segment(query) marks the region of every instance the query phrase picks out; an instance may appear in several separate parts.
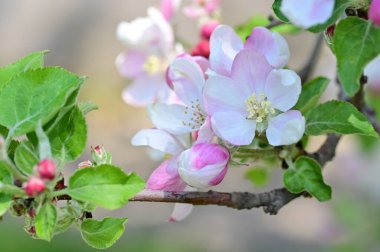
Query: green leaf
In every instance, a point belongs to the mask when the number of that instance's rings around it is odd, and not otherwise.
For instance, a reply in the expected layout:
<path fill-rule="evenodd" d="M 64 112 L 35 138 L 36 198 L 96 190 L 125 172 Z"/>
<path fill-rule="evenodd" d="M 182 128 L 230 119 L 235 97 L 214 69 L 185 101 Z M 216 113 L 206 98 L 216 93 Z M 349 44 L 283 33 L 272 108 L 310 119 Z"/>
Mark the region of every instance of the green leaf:
<path fill-rule="evenodd" d="M 334 10 L 332 15 L 327 21 L 322 24 L 320 24 L 310 27 L 308 30 L 312 32 L 317 33 L 324 31 L 327 28 L 335 23 L 342 15 L 347 8 L 351 5 L 350 1 L 344 0 L 336 0 L 335 3 Z"/>
<path fill-rule="evenodd" d="M 64 104 L 71 93 L 78 89 L 81 84 L 82 80 L 73 74 L 61 68 L 55 67 L 49 67 L 40 69 L 26 71 L 16 76 L 4 86 L 0 93 L 0 106 L 1 110 L 0 117 L 0 124 L 8 128 L 14 136 L 19 136 L 35 130 L 38 121 L 42 120 L 43 124 L 53 118 Z"/>
<path fill-rule="evenodd" d="M 35 223 L 36 233 L 39 238 L 45 240 L 50 241 L 54 233 L 57 221 L 57 208 L 52 204 L 47 202 L 39 208 L 37 214 L 35 218 Z"/>
<path fill-rule="evenodd" d="M 306 131 L 305 131 L 307 135 L 321 135 L 330 133 L 343 134 L 357 134 L 375 137 L 379 137 L 372 125 L 365 116 L 361 113 L 350 103 L 342 101 L 333 100 L 317 106 L 307 115 L 306 122 Z"/>
<path fill-rule="evenodd" d="M 281 12 L 280 7 L 281 9 L 282 0 L 275 0 L 273 4 L 272 5 L 273 10 L 278 18 L 283 21 L 285 22 L 289 22 L 289 19 Z"/>
<path fill-rule="evenodd" d="M 8 134 L 8 129 L 5 127 L 1 125 L 0 126 L 0 135 L 4 137 L 5 139 Z"/>
<path fill-rule="evenodd" d="M 97 205 L 110 210 L 119 208 L 125 205 L 129 199 L 144 188 L 145 184 L 143 180 L 134 173 L 126 175 L 122 169 L 112 165 L 105 164 L 95 167 L 84 168 L 77 170 L 69 180 L 69 189 L 68 194 L 73 198 L 77 200 Z"/>
<path fill-rule="evenodd" d="M 97 110 L 99 108 L 97 104 L 93 102 L 89 101 L 82 101 L 84 102 L 79 102 L 78 106 L 81 112 L 85 115 L 90 112 L 94 110 Z"/>
<path fill-rule="evenodd" d="M 107 217 L 101 221 L 96 220 L 92 219 L 86 219 L 81 225 L 81 231 L 82 237 L 86 243 L 95 248 L 100 249 L 105 249 L 110 247 L 120 238 L 124 231 L 124 224 L 127 220 L 127 218 L 115 218 Z"/>
<path fill-rule="evenodd" d="M 1 68 L 0 69 L 0 89 L 14 76 L 29 69 L 34 69 L 42 67 L 44 62 L 44 57 L 47 52 L 48 51 L 42 51 L 40 52 L 35 52 L 21 59 L 16 62 Z"/>
<path fill-rule="evenodd" d="M 324 183 L 321 168 L 318 162 L 313 159 L 303 156 L 296 160 L 293 167 L 288 167 L 290 168 L 284 172 L 283 179 L 286 188 L 293 193 L 300 193 L 306 191 L 312 195 L 320 201 L 326 201 L 331 199 L 331 187 Z"/>
<path fill-rule="evenodd" d="M 247 22 L 236 27 L 236 32 L 243 41 L 245 41 L 250 34 L 251 34 L 254 27 L 261 26 L 266 26 L 270 24 L 270 22 L 267 17 L 257 15 L 250 18 Z"/>
<path fill-rule="evenodd" d="M 34 166 L 38 163 L 39 159 L 34 149 L 34 146 L 28 141 L 24 141 L 16 148 L 15 153 L 14 160 L 18 169 L 26 175 L 32 175 Z"/>
<path fill-rule="evenodd" d="M 86 147 L 87 133 L 87 127 L 85 119 L 83 114 L 76 105 L 74 108 L 63 115 L 58 117 L 57 119 L 49 129 L 47 133 L 50 140 L 50 143 L 52 148 L 53 156 L 59 158 L 63 155 L 67 161 L 72 161 L 79 157 L 85 148 Z"/>
<path fill-rule="evenodd" d="M 251 181 L 254 186 L 258 186 L 258 187 L 266 185 L 268 181 L 269 177 L 267 169 L 262 168 L 258 167 L 254 167 L 256 168 L 252 168 L 246 171 L 245 176 L 245 178 Z"/>
<path fill-rule="evenodd" d="M 70 212 L 72 212 L 70 204 L 63 207 L 56 210 L 58 210 L 58 216 L 56 225 L 54 230 L 54 234 L 57 234 L 65 232 L 75 221 L 76 220 L 76 216 L 75 216 Z"/>
<path fill-rule="evenodd" d="M 13 183 L 13 178 L 11 173 L 11 169 L 8 164 L 4 161 L 0 160 L 0 182 L 3 184 L 12 185 Z M 12 195 L 1 193 L 0 194 L 0 216 L 1 216 L 7 211 L 10 206 L 12 202 Z"/>
<path fill-rule="evenodd" d="M 339 79 L 346 93 L 351 96 L 355 95 L 360 88 L 360 79 L 366 65 L 380 53 L 380 28 L 374 27 L 370 21 L 365 20 L 355 17 L 348 17 L 340 22 L 336 27 L 333 40 L 333 47 L 337 58 L 338 74 Z"/>
<path fill-rule="evenodd" d="M 321 96 L 326 89 L 329 83 L 329 79 L 322 77 L 318 77 L 303 85 L 301 94 L 297 103 L 294 108 L 295 109 L 301 111 L 301 113 L 305 115 L 306 114 L 318 104 Z"/>

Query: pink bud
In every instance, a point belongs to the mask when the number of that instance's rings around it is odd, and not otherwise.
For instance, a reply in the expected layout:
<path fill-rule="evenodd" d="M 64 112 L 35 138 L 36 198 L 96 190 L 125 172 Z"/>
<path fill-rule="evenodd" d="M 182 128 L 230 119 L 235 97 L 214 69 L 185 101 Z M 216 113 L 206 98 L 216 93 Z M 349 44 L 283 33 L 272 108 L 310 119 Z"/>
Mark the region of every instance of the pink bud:
<path fill-rule="evenodd" d="M 36 168 L 40 178 L 50 180 L 54 179 L 54 178 L 56 174 L 56 167 L 55 163 L 51 160 L 47 159 L 44 159 L 37 164 Z"/>
<path fill-rule="evenodd" d="M 192 49 L 191 54 L 193 56 L 202 56 L 206 58 L 209 58 L 210 52 L 210 45 L 209 40 L 203 39 Z"/>
<path fill-rule="evenodd" d="M 92 162 L 88 160 L 86 161 L 84 161 L 78 164 L 78 168 L 84 168 L 93 166 Z"/>
<path fill-rule="evenodd" d="M 228 150 L 220 145 L 212 143 L 198 143 L 191 148 L 183 152 L 182 153 L 179 158 L 179 173 L 182 179 L 189 185 L 196 188 L 204 188 L 216 185 L 220 183 L 223 179 L 227 171 L 230 156 Z"/>
<path fill-rule="evenodd" d="M 380 26 L 380 0 L 372 0 L 369 10 L 369 20 L 370 20 L 376 25 Z"/>
<path fill-rule="evenodd" d="M 178 173 L 177 156 L 175 156 L 165 161 L 156 168 L 150 176 L 148 180 L 146 185 L 147 189 L 156 190 L 179 191 L 183 190 L 187 186 L 181 179 Z"/>
<path fill-rule="evenodd" d="M 35 177 L 30 177 L 27 183 L 25 184 L 24 185 L 24 189 L 28 196 L 35 196 L 40 193 L 42 193 L 45 189 L 45 183 L 42 179 Z"/>
<path fill-rule="evenodd" d="M 213 31 L 214 31 L 219 24 L 219 22 L 214 20 L 212 20 L 202 25 L 200 31 L 201 36 L 205 39 L 209 40 Z"/>
<path fill-rule="evenodd" d="M 28 215 L 32 218 L 34 218 L 36 216 L 36 212 L 34 208 L 32 207 L 28 209 Z"/>

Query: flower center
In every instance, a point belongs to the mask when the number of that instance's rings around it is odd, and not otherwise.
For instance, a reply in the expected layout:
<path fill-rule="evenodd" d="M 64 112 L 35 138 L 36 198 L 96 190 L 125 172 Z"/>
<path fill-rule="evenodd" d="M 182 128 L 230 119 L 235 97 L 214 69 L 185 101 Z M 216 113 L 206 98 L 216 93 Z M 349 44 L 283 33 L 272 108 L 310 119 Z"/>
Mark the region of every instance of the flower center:
<path fill-rule="evenodd" d="M 188 122 L 182 121 L 182 123 L 185 127 L 186 125 L 190 127 L 194 130 L 197 129 L 205 123 L 206 117 L 203 113 L 201 107 L 201 105 L 199 99 L 195 100 L 197 101 L 192 101 L 191 104 L 191 106 L 186 106 L 184 113 L 187 115 L 191 115 L 191 117 L 189 121 Z"/>
<path fill-rule="evenodd" d="M 250 120 L 254 120 L 258 123 L 260 123 L 267 120 L 267 119 L 270 115 L 274 115 L 276 113 L 275 109 L 271 107 L 271 102 L 267 100 L 267 96 L 263 93 L 261 93 L 257 96 L 254 92 L 245 102 L 247 106 L 247 110 L 248 114 L 246 118 L 246 119 Z"/>
<path fill-rule="evenodd" d="M 166 64 L 163 62 L 156 56 L 151 55 L 151 56 L 148 57 L 143 66 L 144 70 L 150 74 L 154 74 L 158 72 L 164 71 L 166 68 Z"/>

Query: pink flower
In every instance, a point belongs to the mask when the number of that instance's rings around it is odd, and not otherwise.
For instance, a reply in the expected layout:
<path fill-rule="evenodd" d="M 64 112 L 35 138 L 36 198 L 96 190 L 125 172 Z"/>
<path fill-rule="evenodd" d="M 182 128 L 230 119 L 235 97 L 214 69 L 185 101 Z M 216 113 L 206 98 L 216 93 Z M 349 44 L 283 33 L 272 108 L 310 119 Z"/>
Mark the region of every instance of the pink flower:
<path fill-rule="evenodd" d="M 48 159 L 44 159 L 37 164 L 36 169 L 38 173 L 40 178 L 50 180 L 54 179 L 54 178 L 56 175 L 56 165 L 54 162 L 54 161 Z"/>
<path fill-rule="evenodd" d="M 153 8 L 148 8 L 148 17 L 138 18 L 130 22 L 121 22 L 118 27 L 117 31 L 117 35 L 120 41 L 124 43 L 126 47 L 126 51 L 119 54 L 116 60 L 116 66 L 122 76 L 132 80 L 131 84 L 123 90 L 122 97 L 126 103 L 136 106 L 145 106 L 150 105 L 156 102 L 171 102 L 174 98 L 173 93 L 167 85 L 165 76 L 167 67 L 172 60 L 182 51 L 181 46 L 174 45 L 174 37 L 172 28 L 161 12 Z"/>
<path fill-rule="evenodd" d="M 191 148 L 183 152 L 182 153 L 179 158 L 179 173 L 182 179 L 189 185 L 196 188 L 205 188 L 219 184 L 223 179 L 226 173 L 228 168 L 228 164 L 230 156 L 228 150 L 220 145 L 212 143 L 198 143 Z"/>
<path fill-rule="evenodd" d="M 295 0 L 282 0 L 281 7 L 281 12 L 294 24 L 298 26 L 306 29 L 315 25 L 324 23 L 332 16 L 335 4 L 335 0 L 301 0 L 303 1 Z"/>
<path fill-rule="evenodd" d="M 244 48 L 253 48 L 263 54 L 272 67 L 278 68 L 282 68 L 288 63 L 289 57 L 289 48 L 284 38 L 276 32 L 272 32 L 263 27 L 258 27 L 254 28 L 251 35 L 248 40 L 244 43 L 231 27 L 224 25 L 220 25 L 213 32 L 210 39 L 210 68 L 219 74 L 227 76 L 231 75 L 231 70 L 232 64 L 237 54 Z"/>
<path fill-rule="evenodd" d="M 305 120 L 299 111 L 290 110 L 296 103 L 299 97 L 301 90 L 301 81 L 298 75 L 294 71 L 283 69 L 274 69 L 263 54 L 259 50 L 255 50 L 251 48 L 245 48 L 238 53 L 231 63 L 231 71 L 230 76 L 215 75 L 209 77 L 205 85 L 204 92 L 206 110 L 211 118 L 212 129 L 217 136 L 235 145 L 247 145 L 251 143 L 254 138 L 256 130 L 260 134 L 265 131 L 269 142 L 273 146 L 293 144 L 300 140 L 303 135 L 305 127 Z M 223 49 L 223 43 L 219 46 Z"/>
<path fill-rule="evenodd" d="M 213 31 L 221 24 L 217 21 L 215 20 L 211 20 L 201 25 L 200 33 L 202 37 L 203 38 L 209 40 Z"/>
<path fill-rule="evenodd" d="M 379 26 L 380 26 L 380 0 L 372 0 L 369 10 L 369 20 L 370 20 L 375 24 Z"/>
<path fill-rule="evenodd" d="M 364 72 L 365 76 L 367 76 L 367 86 L 369 90 L 375 94 L 380 94 L 380 56 L 378 56 L 374 59 L 365 67 Z"/>
<path fill-rule="evenodd" d="M 178 8 L 182 0 L 162 0 L 161 3 L 161 12 L 163 16 L 164 16 L 167 21 L 170 21 L 174 14 L 174 13 Z"/>
<path fill-rule="evenodd" d="M 196 19 L 204 17 L 213 16 L 219 9 L 221 4 L 221 0 L 193 0 L 193 4 L 184 8 L 184 14 L 191 18 Z"/>
<path fill-rule="evenodd" d="M 210 45 L 209 40 L 205 39 L 202 39 L 191 51 L 191 55 L 194 56 L 201 56 L 205 58 L 209 58 L 210 52 Z"/>
<path fill-rule="evenodd" d="M 35 177 L 30 177 L 28 181 L 25 183 L 23 187 L 28 196 L 32 196 L 31 197 L 35 196 L 40 193 L 42 193 L 45 189 L 45 183 L 42 179 Z"/>

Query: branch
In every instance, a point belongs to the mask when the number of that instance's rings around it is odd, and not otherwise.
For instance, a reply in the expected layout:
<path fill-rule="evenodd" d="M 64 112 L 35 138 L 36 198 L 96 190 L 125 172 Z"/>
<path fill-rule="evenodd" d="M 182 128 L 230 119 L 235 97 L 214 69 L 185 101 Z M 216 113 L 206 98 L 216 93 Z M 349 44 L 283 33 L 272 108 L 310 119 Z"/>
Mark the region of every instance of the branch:
<path fill-rule="evenodd" d="M 316 62 L 322 48 L 323 36 L 322 34 L 319 34 L 314 46 L 314 47 L 306 63 L 302 69 L 298 73 L 301 78 L 302 83 L 304 83 L 308 80 L 314 69 L 316 64 Z"/>

